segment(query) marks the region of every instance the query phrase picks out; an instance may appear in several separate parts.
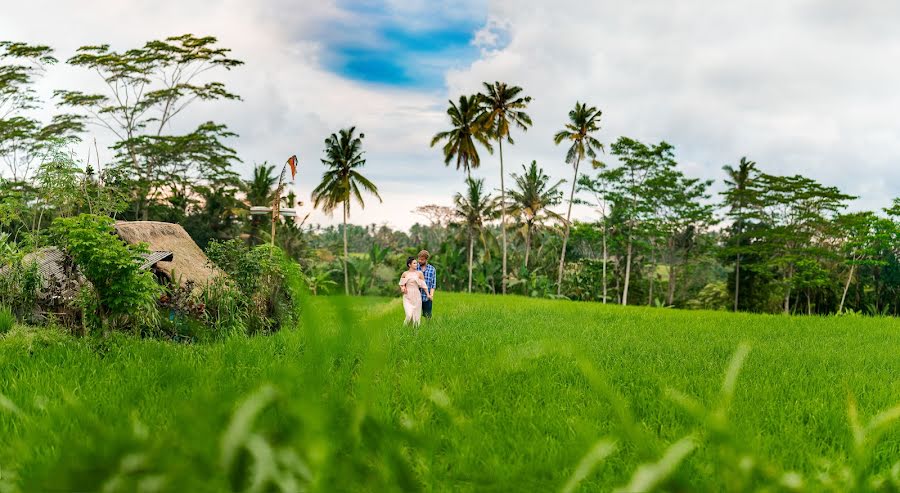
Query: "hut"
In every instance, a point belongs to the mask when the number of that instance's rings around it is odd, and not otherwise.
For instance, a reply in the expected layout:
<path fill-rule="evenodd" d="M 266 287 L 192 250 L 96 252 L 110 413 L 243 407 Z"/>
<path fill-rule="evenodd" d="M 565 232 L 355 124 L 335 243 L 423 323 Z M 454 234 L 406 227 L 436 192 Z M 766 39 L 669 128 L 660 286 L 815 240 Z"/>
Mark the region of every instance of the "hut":
<path fill-rule="evenodd" d="M 181 225 L 154 221 L 120 221 L 115 224 L 116 234 L 125 242 L 131 244 L 145 243 L 151 252 L 147 260 L 147 267 L 153 266 L 152 269 L 160 278 L 181 284 L 191 281 L 197 287 L 205 286 L 215 277 L 222 273 L 212 266 L 204 253 L 188 234 Z"/>

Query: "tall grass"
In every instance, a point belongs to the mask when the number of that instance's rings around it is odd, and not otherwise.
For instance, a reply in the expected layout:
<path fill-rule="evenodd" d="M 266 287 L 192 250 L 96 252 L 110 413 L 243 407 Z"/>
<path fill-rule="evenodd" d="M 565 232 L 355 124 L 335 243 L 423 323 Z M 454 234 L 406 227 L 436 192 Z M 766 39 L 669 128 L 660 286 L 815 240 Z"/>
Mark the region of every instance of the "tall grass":
<path fill-rule="evenodd" d="M 311 299 L 305 303 L 300 330 L 186 346 L 116 334 L 107 339 L 73 339 L 52 331 L 17 331 L 0 339 L 0 441 L 0 491 L 519 491 L 752 490 L 843 491 L 896 490 L 900 439 L 897 428 L 900 321 L 852 317 L 796 318 L 662 310 L 528 299 L 442 294 L 437 301 L 434 319 L 416 334 L 400 326 L 402 308 L 395 299 Z"/>
<path fill-rule="evenodd" d="M 16 322 L 16 317 L 8 307 L 0 305 L 0 335 L 8 333 L 14 326 Z"/>

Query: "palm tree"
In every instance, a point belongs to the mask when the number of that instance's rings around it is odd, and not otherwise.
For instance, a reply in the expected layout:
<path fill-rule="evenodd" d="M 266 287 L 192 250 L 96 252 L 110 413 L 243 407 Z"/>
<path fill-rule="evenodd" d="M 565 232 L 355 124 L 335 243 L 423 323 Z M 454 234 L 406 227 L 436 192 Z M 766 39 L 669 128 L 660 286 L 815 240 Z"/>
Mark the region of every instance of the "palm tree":
<path fill-rule="evenodd" d="M 529 260 L 533 233 L 545 219 L 563 220 L 561 216 L 549 209 L 561 203 L 563 193 L 559 188 L 565 180 L 561 180 L 550 186 L 550 176 L 546 175 L 543 169 L 537 166 L 536 161 L 532 161 L 529 167 L 521 165 L 524 172 L 521 176 L 514 173 L 511 175 L 516 185 L 509 192 L 511 209 L 513 213 L 519 215 L 522 219 L 524 228 L 525 254 L 524 264 L 527 272 L 529 267 Z"/>
<path fill-rule="evenodd" d="M 269 205 L 273 198 L 273 194 L 274 188 L 279 178 L 273 174 L 275 166 L 268 166 L 264 163 L 254 167 L 252 179 L 246 182 L 246 198 L 249 205 L 254 206 L 258 206 Z"/>
<path fill-rule="evenodd" d="M 362 175 L 357 170 L 365 165 L 362 148 L 363 133 L 355 136 L 355 127 L 340 130 L 338 134 L 333 134 L 325 140 L 325 158 L 321 160 L 327 167 L 321 182 L 312 192 L 313 207 L 322 206 L 323 211 L 330 214 L 339 206 L 343 206 L 343 220 L 344 274 L 345 294 L 349 295 L 349 283 L 348 264 L 349 260 L 347 230 L 347 222 L 350 210 L 350 202 L 353 197 L 362 209 L 365 205 L 362 196 L 362 190 L 371 193 L 380 201 L 382 200 L 374 183 Z"/>
<path fill-rule="evenodd" d="M 278 177 L 274 175 L 274 166 L 268 166 L 264 163 L 254 167 L 252 179 L 244 182 L 246 194 L 246 202 L 248 206 L 270 206 L 274 197 L 274 190 L 278 180 Z M 260 243 L 264 242 L 262 237 L 263 233 L 263 227 L 266 221 L 264 217 L 256 216 L 250 216 L 250 220 L 248 226 L 249 240 L 251 244 Z"/>
<path fill-rule="evenodd" d="M 454 197 L 454 212 L 457 217 L 465 226 L 468 239 L 468 292 L 472 292 L 474 242 L 476 235 L 483 233 L 485 222 L 495 217 L 497 207 L 496 200 L 484 194 L 483 188 L 484 180 L 467 178 L 466 182 L 467 186 L 465 194 L 457 193 Z"/>
<path fill-rule="evenodd" d="M 518 86 L 509 86 L 505 83 L 497 81 L 492 84 L 483 82 L 486 93 L 479 95 L 480 103 L 483 109 L 484 124 L 491 136 L 497 140 L 500 155 L 501 211 L 502 253 L 502 273 L 501 292 L 506 295 L 507 273 L 507 243 L 506 220 L 506 196 L 505 192 L 502 142 L 505 138 L 510 145 L 514 144 L 510 131 L 510 125 L 515 126 L 525 132 L 532 123 L 530 116 L 524 112 L 531 100 L 530 96 L 521 96 L 523 89 Z"/>
<path fill-rule="evenodd" d="M 745 211 L 750 204 L 750 188 L 755 170 L 756 163 L 748 160 L 743 156 L 739 162 L 737 170 L 730 165 L 722 166 L 728 177 L 724 183 L 730 188 L 724 193 L 727 204 L 730 208 L 729 215 L 734 218 L 733 228 L 737 244 L 737 252 L 735 264 L 735 277 L 734 312 L 738 312 L 740 277 L 741 253 L 740 249 L 746 224 Z"/>
<path fill-rule="evenodd" d="M 447 111 L 453 129 L 437 133 L 433 138 L 430 144 L 432 148 L 441 141 L 447 140 L 442 150 L 445 158 L 445 165 L 449 166 L 455 157 L 457 170 L 464 169 L 468 177 L 471 177 L 471 170 L 480 167 L 480 159 L 476 145 L 476 141 L 484 146 L 492 154 L 493 148 L 484 131 L 481 112 L 478 103 L 478 95 L 467 96 L 463 95 L 459 97 L 459 105 L 454 104 L 453 101 L 448 101 L 450 105 Z"/>
<path fill-rule="evenodd" d="M 586 156 L 596 163 L 597 150 L 603 151 L 603 144 L 590 134 L 600 130 L 599 122 L 602 112 L 595 107 L 588 107 L 585 103 L 576 102 L 575 108 L 568 113 L 569 121 L 562 130 L 556 133 L 553 141 L 558 145 L 564 141 L 570 141 L 571 145 L 568 150 L 565 161 L 574 166 L 574 173 L 565 225 L 565 229 L 560 257 L 557 287 L 557 295 L 561 294 L 561 290 L 567 243 L 569 237 L 572 205 L 574 200 L 574 195 L 578 182 L 578 170 L 582 159 Z"/>

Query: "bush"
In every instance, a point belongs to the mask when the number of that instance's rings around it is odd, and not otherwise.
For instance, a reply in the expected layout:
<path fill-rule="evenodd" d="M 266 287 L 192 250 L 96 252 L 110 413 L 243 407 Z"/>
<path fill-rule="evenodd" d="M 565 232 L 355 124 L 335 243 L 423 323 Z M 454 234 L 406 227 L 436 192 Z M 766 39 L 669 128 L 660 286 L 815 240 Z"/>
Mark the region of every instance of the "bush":
<path fill-rule="evenodd" d="M 41 280 L 37 264 L 33 262 L 25 262 L 20 255 L 16 254 L 4 260 L 2 270 L 0 270 L 0 303 L 20 320 L 29 320 L 35 309 L 41 287 Z"/>
<path fill-rule="evenodd" d="M 0 335 L 8 333 L 13 327 L 15 325 L 16 319 L 11 310 L 5 306 L 0 306 Z"/>
<path fill-rule="evenodd" d="M 161 290 L 151 272 L 140 269 L 142 255 L 149 251 L 142 245 L 127 245 L 116 236 L 112 218 L 87 214 L 82 214 L 75 217 L 54 219 L 52 227 L 52 233 L 55 243 L 69 254 L 91 285 L 91 290 L 95 296 L 95 302 L 85 303 L 85 317 L 90 320 L 92 310 L 103 329 L 113 329 L 129 327 L 136 331 L 156 329 L 158 322 L 158 312 L 156 306 Z M 92 298 L 86 295 L 85 300 Z"/>
<path fill-rule="evenodd" d="M 207 254 L 211 262 L 228 275 L 228 280 L 212 284 L 206 289 L 205 301 L 211 323 L 221 328 L 234 329 L 241 326 L 249 334 L 260 332 L 274 332 L 285 326 L 293 326 L 299 312 L 299 290 L 303 289 L 304 281 L 298 265 L 286 257 L 280 248 L 267 245 L 262 245 L 251 248 L 238 240 L 212 241 L 207 247 Z"/>

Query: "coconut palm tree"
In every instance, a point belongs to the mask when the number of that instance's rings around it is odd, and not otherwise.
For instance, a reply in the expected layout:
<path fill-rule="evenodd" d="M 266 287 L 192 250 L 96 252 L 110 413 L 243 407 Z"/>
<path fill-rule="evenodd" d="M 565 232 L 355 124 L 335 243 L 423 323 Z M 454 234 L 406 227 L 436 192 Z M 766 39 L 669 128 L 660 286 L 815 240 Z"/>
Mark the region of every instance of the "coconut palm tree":
<path fill-rule="evenodd" d="M 549 209 L 561 203 L 563 193 L 559 188 L 565 180 L 560 180 L 554 184 L 550 185 L 550 178 L 534 161 L 527 168 L 523 163 L 522 168 L 524 172 L 522 175 L 512 174 L 515 185 L 509 192 L 511 213 L 518 215 L 522 219 L 525 248 L 524 267 L 528 271 L 533 232 L 541 226 L 542 222 L 550 219 L 557 220 L 562 220 L 561 216 Z"/>
<path fill-rule="evenodd" d="M 485 222 L 496 217 L 497 201 L 484 193 L 484 180 L 467 178 L 466 182 L 467 186 L 465 193 L 457 193 L 454 197 L 454 211 L 455 215 L 465 227 L 468 241 L 468 292 L 472 292 L 474 243 L 476 236 L 483 234 Z"/>
<path fill-rule="evenodd" d="M 741 254 L 740 248 L 743 241 L 743 235 L 747 225 L 746 211 L 751 204 L 750 187 L 752 183 L 756 169 L 756 163 L 747 159 L 746 157 L 741 157 L 737 169 L 729 165 L 722 166 L 728 177 L 725 181 L 728 189 L 724 194 L 726 198 L 726 203 L 730 209 L 729 214 L 734 220 L 733 226 L 734 236 L 737 242 L 737 251 L 735 265 L 735 284 L 733 310 L 737 313 L 739 298 Z"/>
<path fill-rule="evenodd" d="M 452 126 L 451 130 L 437 133 L 433 138 L 430 145 L 433 147 L 442 141 L 447 141 L 443 147 L 444 161 L 448 167 L 455 158 L 457 171 L 462 168 L 470 178 L 471 170 L 480 167 L 480 159 L 476 145 L 476 142 L 485 147 L 489 153 L 493 153 L 493 148 L 484 130 L 483 118 L 476 95 L 468 96 L 462 95 L 459 99 L 459 105 L 454 104 L 453 101 L 448 101 L 450 105 L 447 111 Z"/>
<path fill-rule="evenodd" d="M 500 155 L 501 211 L 502 257 L 502 273 L 501 292 L 506 295 L 507 271 L 506 195 L 504 180 L 503 152 L 502 143 L 505 138 L 510 145 L 514 144 L 510 131 L 510 126 L 515 126 L 525 132 L 532 123 L 530 116 L 524 112 L 532 97 L 521 95 L 523 89 L 518 86 L 510 86 L 503 82 L 498 81 L 491 84 L 484 82 L 485 93 L 479 94 L 480 105 L 482 106 L 484 123 L 488 132 L 497 141 Z"/>
<path fill-rule="evenodd" d="M 376 185 L 357 171 L 365 165 L 362 148 L 363 134 L 354 135 L 356 127 L 350 127 L 328 137 L 325 141 L 325 157 L 321 161 L 327 168 L 320 183 L 312 192 L 313 207 L 321 206 L 324 212 L 331 213 L 340 205 L 343 209 L 343 218 L 344 276 L 345 294 L 349 294 L 347 220 L 349 216 L 351 198 L 354 198 L 361 208 L 365 206 L 362 195 L 363 190 L 370 193 L 381 201 Z"/>
<path fill-rule="evenodd" d="M 561 294 L 561 290 L 567 243 L 570 230 L 572 205 L 574 200 L 574 195 L 578 182 L 578 169 L 582 160 L 587 157 L 599 165 L 596 160 L 597 151 L 603 151 L 604 147 L 592 134 L 600 129 L 599 123 L 602 112 L 595 107 L 589 107 L 584 103 L 576 102 L 574 109 L 568 113 L 569 121 L 564 128 L 555 134 L 554 141 L 557 145 L 568 140 L 571 144 L 567 152 L 565 161 L 573 166 L 574 171 L 567 214 L 565 222 L 565 229 L 560 257 L 557 286 L 557 295 Z"/>

